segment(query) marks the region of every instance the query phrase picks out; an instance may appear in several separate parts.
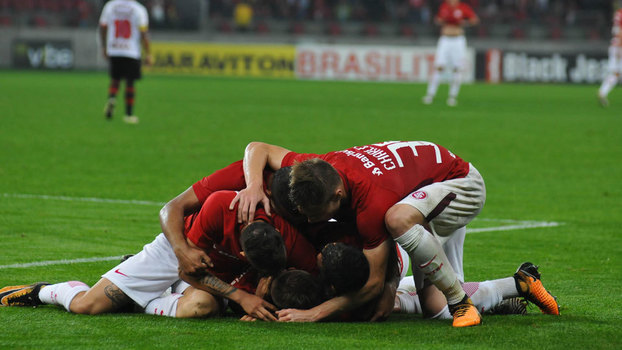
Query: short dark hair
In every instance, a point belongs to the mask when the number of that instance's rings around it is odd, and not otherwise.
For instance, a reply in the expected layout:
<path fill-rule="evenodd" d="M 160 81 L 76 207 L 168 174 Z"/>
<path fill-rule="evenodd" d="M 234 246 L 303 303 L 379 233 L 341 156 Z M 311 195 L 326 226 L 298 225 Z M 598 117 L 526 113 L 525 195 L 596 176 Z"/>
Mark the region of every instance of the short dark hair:
<path fill-rule="evenodd" d="M 287 270 L 280 273 L 274 280 L 271 285 L 271 297 L 275 305 L 280 309 L 290 308 L 301 309 L 309 309 L 315 307 L 324 301 L 323 288 L 318 279 L 306 271 L 300 270 Z"/>
<path fill-rule="evenodd" d="M 296 225 L 307 223 L 307 218 L 299 212 L 295 204 L 291 200 L 289 194 L 289 185 L 291 178 L 291 166 L 287 166 L 279 169 L 275 172 L 274 172 L 270 186 L 271 197 L 275 211 L 288 221 Z"/>
<path fill-rule="evenodd" d="M 290 200 L 307 216 L 311 213 L 316 213 L 326 207 L 327 204 L 334 199 L 334 192 L 342 180 L 338 172 L 330 163 L 318 158 L 313 158 L 301 162 L 295 163 L 292 167 L 290 185 Z"/>
<path fill-rule="evenodd" d="M 242 230 L 240 238 L 241 245 L 246 257 L 251 265 L 262 273 L 269 275 L 275 275 L 285 268 L 286 264 L 286 248 L 281 234 L 271 225 L 263 221 L 256 221 L 251 223 Z"/>
<path fill-rule="evenodd" d="M 329 243 L 322 249 L 321 276 L 327 284 L 333 287 L 336 294 L 339 295 L 357 291 L 363 287 L 369 278 L 370 269 L 368 261 L 361 249 L 342 243 Z"/>

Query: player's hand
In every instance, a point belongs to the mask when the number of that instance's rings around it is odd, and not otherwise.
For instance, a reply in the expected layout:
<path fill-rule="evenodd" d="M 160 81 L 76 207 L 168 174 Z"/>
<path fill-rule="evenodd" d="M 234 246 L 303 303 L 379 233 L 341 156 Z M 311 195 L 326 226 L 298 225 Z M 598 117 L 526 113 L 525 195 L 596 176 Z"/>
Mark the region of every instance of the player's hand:
<path fill-rule="evenodd" d="M 266 321 L 277 321 L 276 317 L 274 316 L 273 312 L 276 311 L 276 307 L 263 299 L 255 295 L 247 294 L 240 301 L 240 305 L 249 316 L 258 319 Z"/>
<path fill-rule="evenodd" d="M 188 247 L 181 251 L 175 251 L 179 264 L 179 268 L 184 274 L 192 276 L 196 276 L 204 274 L 208 267 L 213 267 L 213 263 L 207 254 L 202 249 L 192 247 Z"/>
<path fill-rule="evenodd" d="M 257 321 L 257 318 L 251 317 L 253 316 L 245 315 L 241 317 L 240 320 L 241 321 L 249 322 L 253 322 Z"/>
<path fill-rule="evenodd" d="M 147 66 L 151 66 L 153 61 L 152 56 L 152 55 L 148 54 L 150 55 L 146 55 L 144 59 L 144 64 Z"/>
<path fill-rule="evenodd" d="M 377 303 L 374 314 L 370 320 L 372 322 L 383 321 L 387 319 L 393 311 L 395 303 L 395 289 L 387 287 L 385 287 L 383 293 Z"/>
<path fill-rule="evenodd" d="M 239 202 L 237 214 L 238 219 L 238 223 L 249 224 L 254 218 L 256 209 L 258 204 L 262 203 L 264 209 L 267 215 L 271 216 L 270 207 L 270 201 L 261 187 L 247 187 L 236 194 L 230 205 L 229 209 L 232 210 L 235 208 L 235 204 Z"/>
<path fill-rule="evenodd" d="M 288 309 L 284 309 L 276 312 L 279 322 L 315 322 L 313 315 L 309 310 Z"/>

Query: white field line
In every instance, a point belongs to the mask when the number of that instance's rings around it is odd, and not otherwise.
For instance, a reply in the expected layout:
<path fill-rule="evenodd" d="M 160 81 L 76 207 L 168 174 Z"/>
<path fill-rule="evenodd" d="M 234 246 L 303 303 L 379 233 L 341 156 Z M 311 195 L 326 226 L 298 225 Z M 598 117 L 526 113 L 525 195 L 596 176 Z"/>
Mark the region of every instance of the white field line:
<path fill-rule="evenodd" d="M 0 269 L 17 268 L 24 268 L 42 266 L 59 265 L 63 265 L 81 263 L 95 262 L 104 261 L 111 261 L 116 260 L 118 261 L 123 257 L 119 256 L 111 256 L 107 257 L 96 257 L 86 258 L 72 259 L 70 260 L 66 259 L 35 262 L 17 264 L 5 265 L 0 265 Z"/>
<path fill-rule="evenodd" d="M 16 198 L 33 199 L 56 200 L 86 202 L 123 204 L 146 205 L 161 206 L 166 203 L 161 202 L 137 200 L 106 199 L 104 198 L 56 196 L 27 194 L 23 194 L 3 193 L 2 196 L 6 198 Z M 467 234 L 483 232 L 506 231 L 524 229 L 550 227 L 554 227 L 562 225 L 564 223 L 554 222 L 526 221 L 506 219 L 485 219 L 476 218 L 475 220 L 481 221 L 500 222 L 505 223 L 510 225 L 495 226 L 491 227 L 467 229 Z M 59 260 L 35 262 L 9 265 L 0 265 L 0 269 L 15 268 L 24 268 L 40 266 L 61 265 L 90 262 L 119 260 L 122 257 L 116 256 L 111 257 L 101 257 L 83 258 L 68 260 Z"/>
<path fill-rule="evenodd" d="M 6 198 L 36 199 L 51 200 L 60 200 L 65 201 L 84 202 L 107 203 L 122 204 L 145 205 L 156 206 L 163 206 L 167 202 L 160 202 L 140 200 L 134 200 L 112 199 L 89 197 L 80 197 L 58 196 L 45 195 L 27 194 L 3 193 L 2 196 Z"/>

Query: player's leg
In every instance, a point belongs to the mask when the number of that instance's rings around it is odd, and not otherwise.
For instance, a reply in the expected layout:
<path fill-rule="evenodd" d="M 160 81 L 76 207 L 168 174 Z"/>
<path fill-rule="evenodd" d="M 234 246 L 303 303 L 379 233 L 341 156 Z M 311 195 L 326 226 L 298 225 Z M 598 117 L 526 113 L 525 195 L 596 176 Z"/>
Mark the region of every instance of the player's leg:
<path fill-rule="evenodd" d="M 465 178 L 436 183 L 424 187 L 408 196 L 388 210 L 385 216 L 385 222 L 394 239 L 408 252 L 413 262 L 414 269 L 419 269 L 427 279 L 431 281 L 445 296 L 454 317 L 454 326 L 462 325 L 464 320 L 467 326 L 480 323 L 479 316 L 462 288 L 459 277 L 453 269 L 450 261 L 436 238 L 421 225 L 430 222 L 435 233 L 441 237 L 448 237 L 458 229 L 464 226 L 481 211 L 485 200 L 485 186 L 480 174 L 472 165 L 469 172 Z"/>
<path fill-rule="evenodd" d="M 54 290 L 45 291 L 52 286 L 44 288 L 40 294 L 41 298 L 63 306 L 69 311 L 74 313 L 81 314 L 93 315 L 118 311 L 132 304 L 132 300 L 118 287 L 104 277 L 91 288 L 86 291 L 77 292 L 72 296 L 73 293 L 77 291 L 76 287 L 71 288 L 70 281 L 67 285 L 63 284 L 55 285 Z"/>
<path fill-rule="evenodd" d="M 423 272 L 424 276 L 443 292 L 454 314 L 454 326 L 459 327 L 476 325 L 481 322 L 480 316 L 466 295 L 441 246 L 437 239 L 422 226 L 427 222 L 422 212 L 411 205 L 399 202 L 388 210 L 385 216 L 385 222 L 393 237 L 409 255 L 414 265 Z"/>
<path fill-rule="evenodd" d="M 425 104 L 431 104 L 437 92 L 444 69 L 447 64 L 447 38 L 442 36 L 439 39 L 435 55 L 434 68 L 433 72 L 429 79 L 426 94 L 421 101 Z"/>
<path fill-rule="evenodd" d="M 201 318 L 218 316 L 223 313 L 225 306 L 225 301 L 223 298 L 215 296 L 205 291 L 190 287 L 184 292 L 183 296 L 179 300 L 176 317 L 185 318 Z"/>
<path fill-rule="evenodd" d="M 135 94 L 135 80 L 127 78 L 126 80 L 125 93 L 125 116 L 124 121 L 131 124 L 134 124 L 138 122 L 138 118 L 133 114 L 134 110 Z"/>
<path fill-rule="evenodd" d="M 450 82 L 449 93 L 447 101 L 447 105 L 452 106 L 457 106 L 457 100 L 461 85 L 462 79 L 462 75 L 464 68 L 464 61 L 466 54 L 466 40 L 464 36 L 453 38 L 450 47 L 451 62 L 452 70 L 452 74 Z"/>
<path fill-rule="evenodd" d="M 618 58 L 618 55 L 622 54 L 619 49 L 613 46 L 609 46 L 609 51 L 608 72 L 602 82 L 598 92 L 598 96 L 599 102 L 601 106 L 605 107 L 609 105 L 608 99 L 608 95 L 618 82 L 619 78 L 619 74 L 622 64 L 622 58 Z"/>
<path fill-rule="evenodd" d="M 134 115 L 135 93 L 135 82 L 141 78 L 141 64 L 140 60 L 127 58 L 125 61 L 125 76 L 126 80 L 125 97 L 125 112 L 124 122 L 131 124 L 136 124 L 139 122 L 139 118 Z"/>
<path fill-rule="evenodd" d="M 115 57 L 110 57 L 109 64 L 109 71 L 110 81 L 108 89 L 108 98 L 104 108 L 104 114 L 107 119 L 111 119 L 114 113 L 114 109 L 116 104 L 116 96 L 118 92 L 120 84 L 121 78 L 121 70 L 119 63 L 119 59 Z"/>

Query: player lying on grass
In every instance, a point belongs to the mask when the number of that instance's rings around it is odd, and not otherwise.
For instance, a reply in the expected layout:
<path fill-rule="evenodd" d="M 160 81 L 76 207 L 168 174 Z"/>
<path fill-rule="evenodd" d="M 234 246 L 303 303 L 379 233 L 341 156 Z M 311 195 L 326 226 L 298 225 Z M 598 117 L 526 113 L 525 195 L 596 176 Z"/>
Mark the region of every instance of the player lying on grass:
<path fill-rule="evenodd" d="M 235 196 L 235 192 L 223 191 L 212 194 L 204 203 L 200 211 L 185 218 L 184 235 L 188 245 L 193 249 L 203 251 L 205 267 L 192 274 L 179 271 L 179 264 L 171 246 L 163 233 L 159 235 L 139 253 L 104 274 L 101 280 L 91 288 L 81 282 L 73 281 L 49 285 L 43 282 L 27 286 L 3 287 L 0 296 L 2 305 L 11 306 L 54 304 L 63 306 L 70 312 L 85 314 L 96 314 L 120 311 L 133 302 L 143 308 L 145 313 L 176 317 L 200 317 L 215 316 L 222 313 L 227 300 L 239 305 L 248 315 L 262 320 L 275 321 L 274 306 L 253 294 L 258 281 L 258 273 L 275 274 L 286 266 L 301 268 L 312 272 L 317 271 L 315 255 L 298 254 L 296 250 L 313 251 L 313 247 L 292 229 L 290 225 L 276 215 L 269 218 L 262 213 L 249 225 L 237 224 L 235 211 L 228 210 L 228 205 Z M 163 292 L 173 286 L 173 294 L 162 297 Z M 279 225 L 280 233 L 276 231 L 271 224 Z M 180 281 L 179 272 L 187 282 Z"/>
<path fill-rule="evenodd" d="M 367 284 L 353 296 L 335 298 L 313 309 L 304 311 L 282 310 L 278 313 L 280 321 L 318 321 L 348 309 L 356 308 L 386 292 L 383 288 L 389 248 L 387 237 L 392 236 L 408 253 L 415 266 L 419 289 L 425 277 L 445 295 L 456 327 L 477 325 L 482 321 L 479 313 L 463 289 L 462 247 L 467 224 L 481 211 L 486 197 L 484 182 L 476 168 L 441 146 L 425 141 L 393 141 L 356 147 L 324 154 L 296 153 L 278 146 L 255 142 L 247 146 L 243 162 L 247 188 L 239 193 L 233 204 L 239 200 L 238 220 L 245 222 L 252 218 L 258 202 L 266 209 L 270 203 L 263 190 L 262 172 L 268 167 L 275 170 L 292 164 L 292 178 L 290 185 L 289 197 L 299 211 L 310 222 L 322 222 L 332 218 L 345 221 L 355 219 L 358 232 L 364 243 L 364 252 L 370 263 L 370 277 Z M 531 286 L 547 313 L 558 313 L 556 301 L 541 285 L 540 280 L 534 280 Z M 376 318 L 382 318 L 389 314 L 384 309 L 378 309 Z M 443 248 L 437 239 L 442 240 Z"/>

